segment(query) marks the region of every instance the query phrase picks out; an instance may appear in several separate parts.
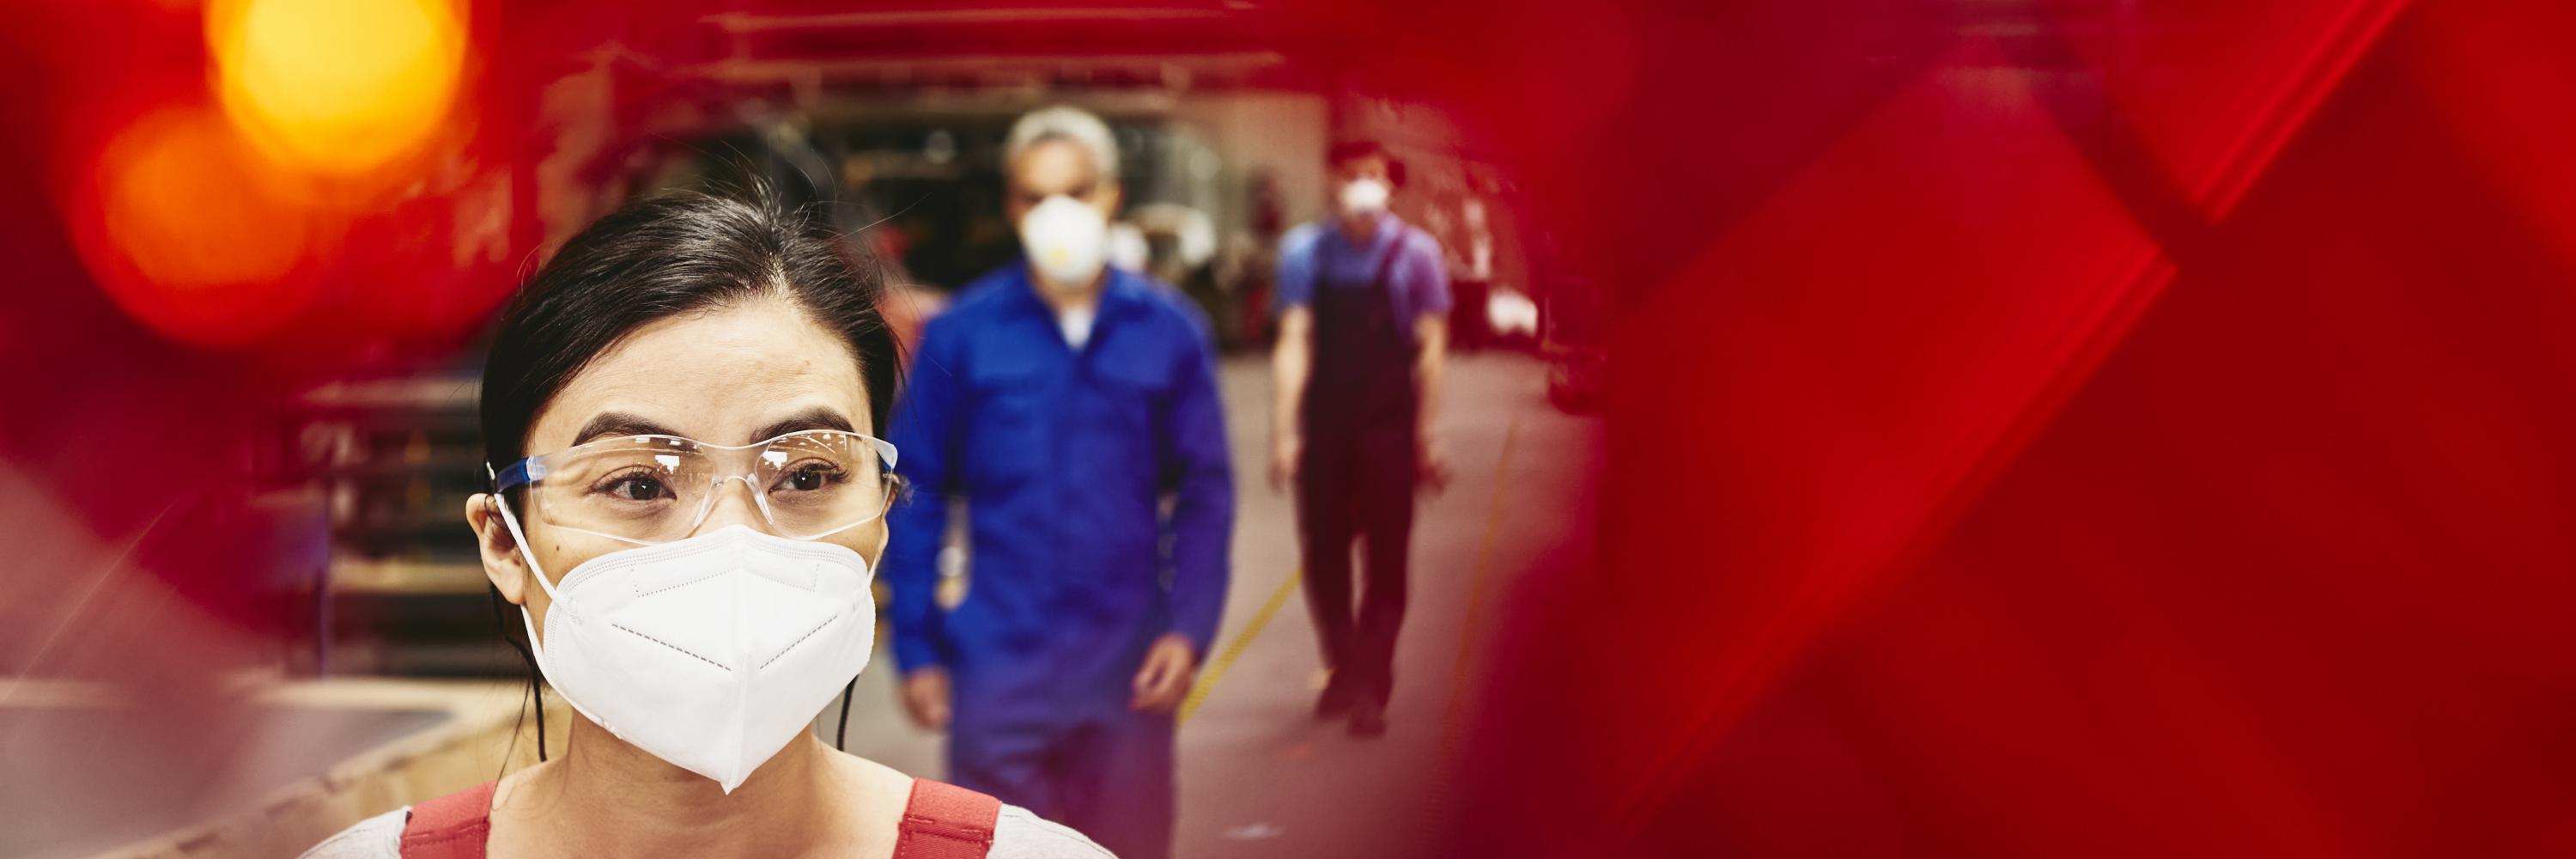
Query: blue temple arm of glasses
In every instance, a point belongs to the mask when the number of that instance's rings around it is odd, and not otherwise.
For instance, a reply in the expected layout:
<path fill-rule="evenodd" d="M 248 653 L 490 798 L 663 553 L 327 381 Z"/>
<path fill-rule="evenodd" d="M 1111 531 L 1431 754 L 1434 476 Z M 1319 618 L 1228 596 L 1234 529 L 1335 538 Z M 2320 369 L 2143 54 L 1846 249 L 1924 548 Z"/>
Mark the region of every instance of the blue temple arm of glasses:
<path fill-rule="evenodd" d="M 526 485 L 543 478 L 546 472 L 544 464 L 535 457 L 529 457 L 516 462 L 493 475 L 493 491 L 497 493 L 506 491 Z"/>

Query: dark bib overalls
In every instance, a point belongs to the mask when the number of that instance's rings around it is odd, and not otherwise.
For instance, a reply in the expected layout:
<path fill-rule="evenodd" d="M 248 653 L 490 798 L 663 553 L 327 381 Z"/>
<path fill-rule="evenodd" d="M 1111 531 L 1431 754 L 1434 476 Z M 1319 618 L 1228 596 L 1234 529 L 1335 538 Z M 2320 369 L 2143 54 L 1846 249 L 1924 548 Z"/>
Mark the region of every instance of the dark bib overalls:
<path fill-rule="evenodd" d="M 1300 414 L 1304 444 L 1298 474 L 1298 510 L 1305 567 L 1305 586 L 1325 661 L 1334 671 L 1333 682 L 1383 704 L 1391 691 L 1393 649 L 1405 607 L 1408 547 L 1416 476 L 1417 398 L 1415 371 L 1417 348 L 1410 336 L 1411 321 L 1397 318 L 1388 277 L 1404 243 L 1400 235 L 1373 267 L 1374 276 L 1366 282 L 1319 282 L 1313 294 L 1312 367 Z M 1364 551 L 1365 588 L 1354 613 L 1352 547 L 1357 540 Z"/>

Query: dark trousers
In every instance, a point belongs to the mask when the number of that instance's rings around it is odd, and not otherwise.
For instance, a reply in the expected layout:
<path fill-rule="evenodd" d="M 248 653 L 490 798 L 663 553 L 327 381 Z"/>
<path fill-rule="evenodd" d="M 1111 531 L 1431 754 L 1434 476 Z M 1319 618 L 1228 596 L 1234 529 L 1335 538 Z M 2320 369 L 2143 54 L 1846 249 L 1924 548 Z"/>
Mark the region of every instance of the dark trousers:
<path fill-rule="evenodd" d="M 1410 421 L 1343 432 L 1309 433 L 1299 468 L 1297 506 L 1305 567 L 1304 586 L 1326 664 L 1334 671 L 1333 682 L 1382 703 L 1389 699 L 1393 683 L 1392 658 L 1406 603 L 1409 537 L 1413 514 L 1416 466 L 1415 432 Z M 1355 611 L 1353 596 L 1353 549 L 1356 542 L 1364 552 L 1365 583 Z"/>
<path fill-rule="evenodd" d="M 1044 714 L 971 706 L 962 700 L 949 741 L 952 783 L 989 794 L 1077 830 L 1123 859 L 1167 859 L 1171 854 L 1175 808 L 1173 715 L 1125 713 L 1123 697 L 1116 708 L 1099 717 L 1069 722 L 1046 718 Z"/>

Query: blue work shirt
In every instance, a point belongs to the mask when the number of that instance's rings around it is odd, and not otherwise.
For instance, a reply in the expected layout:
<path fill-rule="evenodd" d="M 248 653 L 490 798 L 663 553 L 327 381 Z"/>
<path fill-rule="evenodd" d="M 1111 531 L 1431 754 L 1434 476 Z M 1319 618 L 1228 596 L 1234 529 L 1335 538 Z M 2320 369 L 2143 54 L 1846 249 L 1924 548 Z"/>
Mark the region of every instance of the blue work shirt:
<path fill-rule="evenodd" d="M 1337 218 L 1330 217 L 1293 228 L 1282 238 L 1274 292 L 1273 313 L 1312 304 L 1316 289 L 1361 287 L 1370 283 L 1389 254 L 1400 254 L 1387 270 L 1389 298 L 1393 313 L 1409 343 L 1418 336 L 1411 323 L 1421 316 L 1446 314 L 1453 306 L 1444 261 L 1437 239 L 1388 213 L 1380 216 L 1376 228 L 1365 243 L 1354 244 L 1341 229 Z"/>
<path fill-rule="evenodd" d="M 1021 260 L 978 279 L 924 328 L 890 435 L 911 493 L 893 508 L 883 572 L 891 586 L 895 657 L 905 673 L 931 664 L 948 666 L 962 703 L 977 697 L 1017 709 L 1113 699 L 1123 709 L 1146 646 L 1168 632 L 1183 634 L 1204 658 L 1219 623 L 1228 579 L 1233 487 L 1208 326 L 1187 299 L 1139 274 L 1111 268 L 1085 345 L 1069 345 Z M 944 615 L 932 599 L 953 497 L 966 499 L 972 565 L 968 596 Z"/>

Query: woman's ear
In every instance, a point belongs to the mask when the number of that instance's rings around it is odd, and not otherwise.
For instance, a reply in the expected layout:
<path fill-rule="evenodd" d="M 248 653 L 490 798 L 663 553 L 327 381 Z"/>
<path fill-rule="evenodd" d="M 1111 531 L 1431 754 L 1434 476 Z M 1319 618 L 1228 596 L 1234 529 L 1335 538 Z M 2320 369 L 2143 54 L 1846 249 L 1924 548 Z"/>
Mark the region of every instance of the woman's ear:
<path fill-rule="evenodd" d="M 467 499 L 465 512 L 468 523 L 476 531 L 482 564 L 491 583 L 508 602 L 514 605 L 525 605 L 525 593 L 528 586 L 527 577 L 531 572 L 524 555 L 519 550 L 518 542 L 504 522 L 499 511 L 497 496 L 490 494 L 476 494 Z"/>

